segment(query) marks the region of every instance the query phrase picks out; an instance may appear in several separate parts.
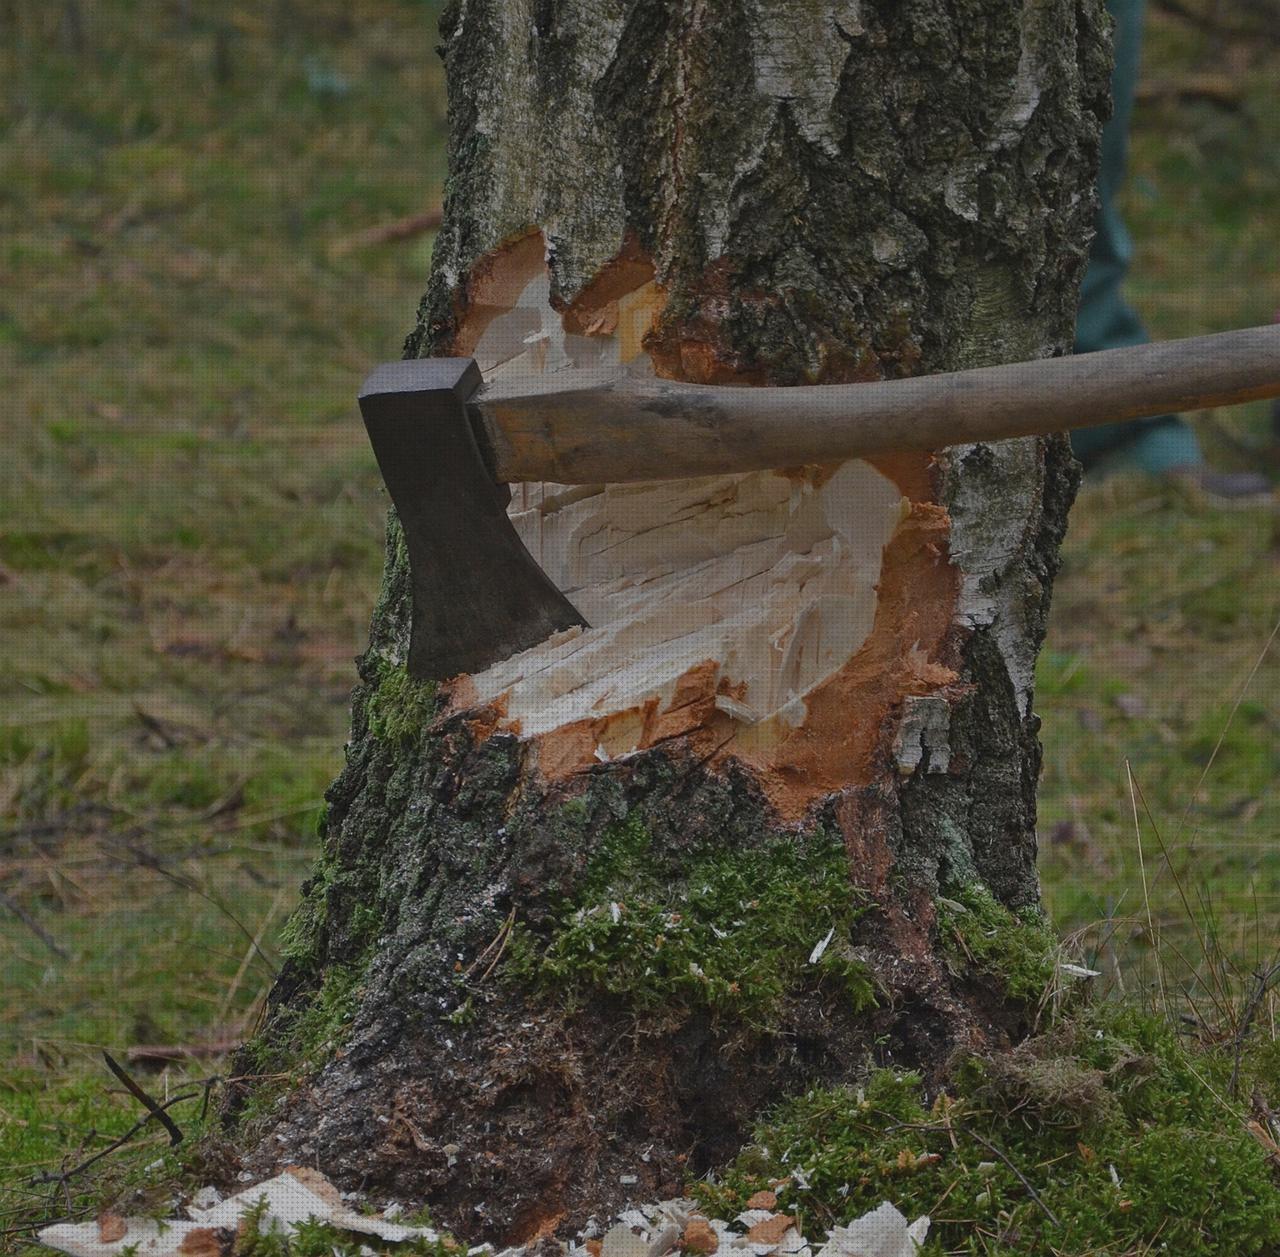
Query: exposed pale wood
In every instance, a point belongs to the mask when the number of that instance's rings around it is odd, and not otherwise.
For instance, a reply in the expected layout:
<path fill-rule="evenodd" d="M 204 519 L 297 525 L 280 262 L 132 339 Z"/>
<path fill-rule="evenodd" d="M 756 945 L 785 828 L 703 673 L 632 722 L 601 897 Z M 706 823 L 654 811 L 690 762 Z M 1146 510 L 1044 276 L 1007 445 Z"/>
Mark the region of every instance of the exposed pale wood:
<path fill-rule="evenodd" d="M 709 664 L 708 691 L 734 720 L 734 737 L 773 717 L 784 728 L 803 722 L 803 697 L 854 656 L 872 630 L 883 552 L 903 514 L 900 489 L 866 463 L 851 460 L 829 476 L 795 479 L 773 472 L 672 481 L 657 485 L 597 486 L 559 494 L 537 485 L 517 492 L 512 519 L 530 552 L 592 627 L 563 633 L 472 676 L 475 700 L 502 701 L 506 719 L 530 737 L 586 720 L 597 721 L 598 759 L 631 753 L 654 736 L 652 716 L 669 708 L 689 670 Z"/>
<path fill-rule="evenodd" d="M 702 739 L 712 755 L 754 756 L 757 768 L 789 755 L 781 745 L 794 735 L 838 748 L 839 781 L 855 770 L 856 753 L 846 719 L 833 739 L 803 734 L 811 699 L 868 646 L 881 596 L 897 577 L 885 574 L 885 554 L 905 520 L 907 536 L 929 528 L 928 519 L 917 519 L 901 485 L 865 461 L 849 460 L 837 466 L 749 472 L 635 483 L 565 486 L 548 482 L 520 484 L 510 505 L 512 524 L 528 552 L 591 626 L 559 633 L 473 673 L 453 694 L 458 707 L 490 705 L 502 714 L 502 726 L 536 742 L 542 772 L 563 778 L 686 734 Z M 474 345 L 475 361 L 496 392 L 506 380 L 558 379 L 587 365 L 616 375 L 648 364 L 641 347 L 657 310 L 647 299 L 651 283 L 615 297 L 618 317 L 600 320 L 610 331 L 589 337 L 567 331 L 552 301 L 541 249 L 506 256 L 490 273 L 492 291 L 504 293 L 509 309 L 486 306 L 484 328 Z M 904 674 L 932 676 L 923 626 L 910 631 Z M 793 770 L 786 805 L 800 812 L 817 786 Z M 871 670 L 881 677 L 895 666 L 883 659 Z"/>
<path fill-rule="evenodd" d="M 500 480 L 583 484 L 646 481 L 824 463 L 893 451 L 921 450 L 1096 426 L 1159 413 L 1194 410 L 1280 395 L 1280 324 L 1110 351 L 874 383 L 766 388 L 701 385 L 627 375 L 612 367 L 508 374 L 478 398 Z"/>

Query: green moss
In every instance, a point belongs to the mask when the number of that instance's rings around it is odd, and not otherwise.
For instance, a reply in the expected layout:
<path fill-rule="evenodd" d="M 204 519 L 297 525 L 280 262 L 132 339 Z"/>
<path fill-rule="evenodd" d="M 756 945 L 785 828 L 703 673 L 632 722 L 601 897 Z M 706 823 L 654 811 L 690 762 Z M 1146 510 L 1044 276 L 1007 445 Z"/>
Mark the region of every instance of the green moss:
<path fill-rule="evenodd" d="M 360 889 L 363 873 L 360 868 L 348 869 L 326 849 L 317 860 L 311 877 L 304 885 L 299 903 L 281 930 L 279 945 L 281 954 L 306 969 L 317 971 L 326 959 L 326 944 L 335 945 L 339 959 L 365 953 L 379 934 L 383 919 L 375 904 L 362 896 Z M 346 903 L 345 912 L 339 911 L 340 929 L 332 928 L 330 905 L 335 897 Z"/>
<path fill-rule="evenodd" d="M 634 820 L 613 827 L 586 869 L 580 892 L 561 906 L 544 938 L 518 927 L 509 946 L 508 979 L 534 983 L 577 1002 L 592 993 L 619 997 L 638 1010 L 703 1007 L 765 1026 L 773 1024 L 787 996 L 820 986 L 859 1010 L 875 1005 L 874 989 L 864 967 L 851 953 L 850 932 L 861 908 L 849 881 L 844 846 L 828 834 L 774 839 L 757 848 L 731 851 L 704 848 L 688 854 L 681 868 L 671 868 L 652 851 L 648 830 Z M 819 961 L 810 965 L 809 956 L 830 930 L 831 938 Z"/>
<path fill-rule="evenodd" d="M 1228 1053 L 1187 1048 L 1165 1024 L 1127 1010 L 1104 1006 L 1003 1057 L 970 1058 L 952 1072 L 947 1087 L 929 1103 L 916 1076 L 876 1070 L 863 1087 L 816 1090 L 786 1101 L 758 1125 L 751 1144 L 721 1176 L 690 1188 L 703 1205 L 718 1216 L 732 1216 L 753 1192 L 784 1178 L 779 1207 L 795 1213 L 810 1237 L 892 1199 L 909 1218 L 927 1213 L 935 1220 L 928 1251 L 994 1254 L 1170 1251 L 1186 1255 L 1273 1253 L 1280 1242 L 1280 1189 L 1265 1150 L 1247 1128 L 1248 1114 L 1224 1103 L 1231 1063 Z"/>
<path fill-rule="evenodd" d="M 436 1241 L 413 1239 L 394 1244 L 384 1243 L 364 1234 L 352 1234 L 323 1221 L 311 1220 L 296 1224 L 291 1234 L 275 1227 L 263 1226 L 266 1219 L 266 1202 L 265 1197 L 258 1205 L 246 1210 L 231 1251 L 233 1257 L 357 1257 L 368 1253 L 405 1255 L 409 1257 L 444 1257 L 461 1252 L 461 1246 L 446 1235 Z"/>
<path fill-rule="evenodd" d="M 241 1120 L 250 1123 L 272 1108 L 280 1095 L 297 1082 L 298 1077 L 312 1072 L 332 1056 L 344 1039 L 357 1007 L 368 962 L 368 955 L 355 964 L 327 966 L 320 986 L 307 1002 L 299 995 L 296 1004 L 272 1023 L 269 1031 L 247 1045 L 256 1072 L 271 1080 L 255 1089 L 241 1115 Z"/>
<path fill-rule="evenodd" d="M 370 732 L 382 741 L 408 746 L 416 742 L 434 714 L 436 707 L 437 688 L 434 682 L 421 682 L 411 677 L 404 665 L 392 665 L 384 662 L 380 665 L 377 684 L 367 701 L 367 718 Z"/>
<path fill-rule="evenodd" d="M 317 1064 L 339 1046 L 354 1013 L 359 989 L 366 965 L 358 964 L 347 966 L 334 966 L 327 969 L 320 989 L 298 1018 L 291 1036 L 300 1062 L 307 1065 Z"/>
<path fill-rule="evenodd" d="M 467 996 L 462 1003 L 449 1014 L 446 1019 L 450 1024 L 461 1027 L 470 1025 L 476 1022 L 479 1012 L 473 997 Z"/>
<path fill-rule="evenodd" d="M 1054 980 L 1059 943 L 1045 915 L 1033 907 L 1015 913 L 1004 907 L 980 883 L 969 883 L 953 897 L 938 897 L 938 927 L 943 950 L 954 972 L 978 974 L 998 980 L 1010 998 L 1037 1002 Z"/>
<path fill-rule="evenodd" d="M 315 945 L 326 916 L 323 898 L 308 892 L 282 929 L 280 939 L 280 952 L 282 957 L 293 960 L 304 961 L 314 956 Z"/>
<path fill-rule="evenodd" d="M 306 886 L 300 902 L 282 929 L 279 942 L 280 952 L 283 957 L 305 964 L 315 958 L 321 933 L 327 917 L 327 906 L 323 885 L 313 881 Z"/>
<path fill-rule="evenodd" d="M 279 943 L 281 955 L 308 969 L 318 966 L 322 959 L 322 947 L 325 927 L 328 923 L 330 894 L 342 877 L 340 866 L 327 850 L 322 850 L 315 863 L 311 876 L 303 886 L 298 904 L 281 929 Z"/>

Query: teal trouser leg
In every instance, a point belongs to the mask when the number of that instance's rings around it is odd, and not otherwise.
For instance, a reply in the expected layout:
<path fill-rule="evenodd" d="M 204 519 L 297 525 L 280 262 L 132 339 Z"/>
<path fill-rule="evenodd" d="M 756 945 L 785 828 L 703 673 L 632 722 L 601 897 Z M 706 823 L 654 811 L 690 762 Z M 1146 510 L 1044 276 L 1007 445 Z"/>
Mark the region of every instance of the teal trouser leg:
<path fill-rule="evenodd" d="M 1115 205 L 1125 177 L 1128 138 L 1139 65 L 1143 17 L 1143 0 L 1107 0 L 1115 22 L 1115 64 L 1113 74 L 1113 115 L 1103 129 L 1099 183 L 1100 205 L 1088 268 L 1082 285 L 1075 349 L 1077 354 L 1144 343 L 1150 339 L 1139 317 L 1123 298 L 1122 289 L 1132 257 L 1132 242 Z M 1154 473 L 1202 461 L 1196 434 L 1176 415 L 1168 415 L 1080 431 L 1072 435 L 1073 450 L 1087 465 L 1112 452 L 1125 463 Z"/>

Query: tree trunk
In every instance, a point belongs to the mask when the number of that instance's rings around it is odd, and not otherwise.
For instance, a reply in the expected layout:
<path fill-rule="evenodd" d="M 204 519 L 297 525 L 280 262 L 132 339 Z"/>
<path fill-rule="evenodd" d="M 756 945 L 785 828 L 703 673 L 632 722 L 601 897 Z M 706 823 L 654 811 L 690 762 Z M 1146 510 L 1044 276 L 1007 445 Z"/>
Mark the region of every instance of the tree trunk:
<path fill-rule="evenodd" d="M 877 1061 L 937 1072 L 954 1048 L 1003 1042 L 1026 1032 L 1054 967 L 1038 905 L 1034 821 L 1039 756 L 1031 684 L 1076 470 L 1057 437 L 852 463 L 634 486 L 517 486 L 511 512 L 531 551 L 593 625 L 435 689 L 408 678 L 408 561 L 394 517 L 370 648 L 361 661 L 346 767 L 330 792 L 323 857 L 289 929 L 288 959 L 248 1072 L 306 1077 L 282 1092 L 237 1093 L 252 1167 L 316 1163 L 344 1185 L 422 1201 L 467 1238 L 527 1239 L 633 1199 L 652 1199 L 733 1153 L 750 1119 L 787 1092 L 856 1078 Z M 1098 0 L 639 0 L 459 0 L 441 20 L 450 99 L 450 182 L 430 287 L 406 353 L 475 355 L 487 373 L 617 361 L 685 380 L 767 385 L 881 379 L 1069 352 L 1089 226 L 1099 124 L 1106 107 L 1107 29 Z"/>

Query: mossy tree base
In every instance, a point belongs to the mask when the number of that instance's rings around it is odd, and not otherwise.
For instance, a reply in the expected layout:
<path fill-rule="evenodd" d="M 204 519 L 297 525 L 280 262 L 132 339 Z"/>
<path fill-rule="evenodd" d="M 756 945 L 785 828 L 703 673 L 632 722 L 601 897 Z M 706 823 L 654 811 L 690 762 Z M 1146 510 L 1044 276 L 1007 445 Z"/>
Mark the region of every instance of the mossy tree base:
<path fill-rule="evenodd" d="M 1028 1030 L 1050 962 L 1035 911 L 1035 787 L 1039 758 L 1030 687 L 1075 474 L 1065 443 L 1054 438 L 880 461 L 847 482 L 875 486 L 877 541 L 864 584 L 803 603 L 804 564 L 846 562 L 865 536 L 857 511 L 804 511 L 839 479 L 840 468 L 783 469 L 699 487 L 697 541 L 785 598 L 775 648 L 827 650 L 817 667 L 743 669 L 732 619 L 709 619 L 720 654 L 690 656 L 660 695 L 633 669 L 625 708 L 598 705 L 548 729 L 524 679 L 501 694 L 482 675 L 431 689 L 408 680 L 408 562 L 393 518 L 383 587 L 355 699 L 347 766 L 330 793 L 323 860 L 290 929 L 289 960 L 241 1073 L 267 1076 L 232 1096 L 249 1169 L 315 1164 L 342 1185 L 426 1203 L 459 1236 L 519 1240 L 676 1188 L 683 1177 L 729 1158 L 762 1107 L 808 1086 L 854 1082 L 876 1062 L 937 1071 L 953 1050 L 1007 1043 Z M 1104 16 L 1097 0 L 892 0 L 599 5 L 466 2 L 441 20 L 451 101 L 450 182 L 431 283 L 408 353 L 518 354 L 517 369 L 550 370 L 556 355 L 641 363 L 662 376 L 763 385 L 883 378 L 1069 351 L 1106 79 Z M 594 517 L 630 544 L 616 512 L 589 513 L 603 487 L 533 489 L 521 525 L 573 528 Z M 739 523 L 754 501 L 771 504 L 789 544 L 762 574 Z M 641 565 L 622 576 L 700 569 L 642 529 Z M 804 676 L 779 704 L 753 704 L 752 686 Z M 851 634 L 845 610 L 861 596 L 866 629 Z"/>
<path fill-rule="evenodd" d="M 708 773 L 693 760 L 662 750 L 599 772 L 576 794 L 530 793 L 514 740 L 475 741 L 460 722 L 431 730 L 415 748 L 367 736 L 331 795 L 329 852 L 295 920 L 287 971 L 273 995 L 273 1018 L 244 1073 L 293 1073 L 297 1088 L 260 1092 L 245 1130 L 266 1133 L 245 1164 L 258 1173 L 283 1163 L 318 1164 L 339 1182 L 402 1200 L 429 1201 L 435 1217 L 461 1234 L 510 1240 L 635 1199 L 675 1194 L 684 1178 L 730 1159 L 759 1112 L 795 1089 L 857 1081 L 873 1063 L 941 1067 L 956 1048 L 1007 1043 L 1027 1031 L 1053 967 L 1045 930 L 982 900 L 968 948 L 962 940 L 968 892 L 948 877 L 948 851 L 922 855 L 955 896 L 945 945 L 933 946 L 926 924 L 933 910 L 915 887 L 862 884 L 851 876 L 838 799 L 801 826 L 780 827 L 747 776 Z M 379 781 L 390 824 L 357 824 L 370 780 Z M 1041 980 L 1011 992 L 1000 967 L 1012 957 Z M 999 965 L 987 963 L 994 913 L 1002 913 Z"/>

